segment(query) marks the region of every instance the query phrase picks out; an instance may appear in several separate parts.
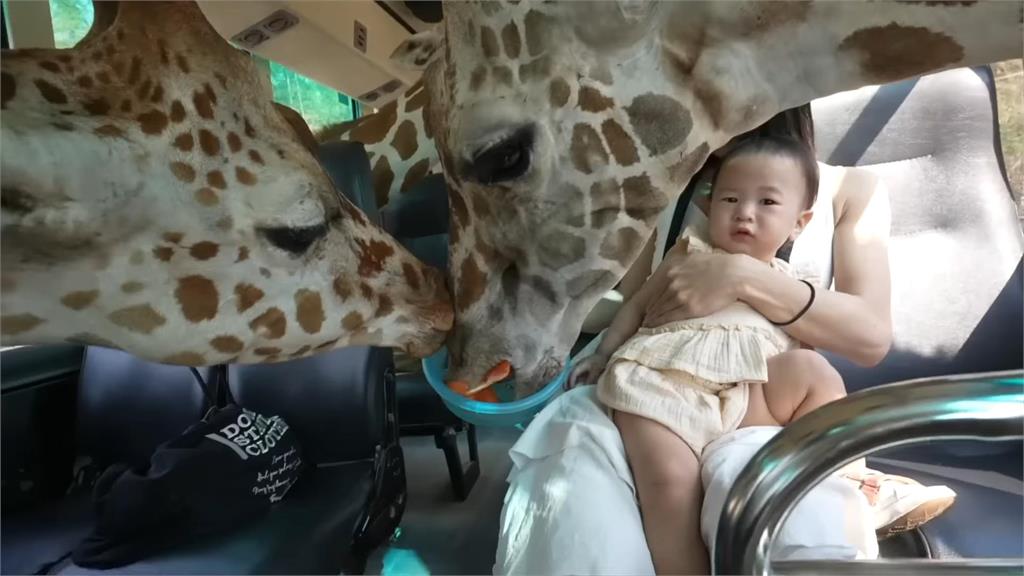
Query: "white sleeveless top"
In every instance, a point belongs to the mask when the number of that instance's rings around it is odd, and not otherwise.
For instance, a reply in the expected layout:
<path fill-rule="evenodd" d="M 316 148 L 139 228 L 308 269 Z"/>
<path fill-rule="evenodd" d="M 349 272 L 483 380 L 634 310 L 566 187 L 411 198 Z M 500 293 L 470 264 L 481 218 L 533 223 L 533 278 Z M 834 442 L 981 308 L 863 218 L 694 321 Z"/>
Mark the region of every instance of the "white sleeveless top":
<path fill-rule="evenodd" d="M 788 260 L 794 277 L 807 279 L 823 289 L 831 288 L 833 277 L 833 240 L 836 222 L 833 205 L 834 196 L 838 191 L 844 168 L 819 163 L 819 194 L 813 207 L 813 218 L 794 243 Z M 707 216 L 692 202 L 687 209 L 680 231 L 680 236 L 688 234 L 709 241 Z M 652 266 L 652 272 L 660 264 L 668 238 L 668 232 L 676 205 L 672 203 L 660 216 L 657 225 L 657 243 Z"/>

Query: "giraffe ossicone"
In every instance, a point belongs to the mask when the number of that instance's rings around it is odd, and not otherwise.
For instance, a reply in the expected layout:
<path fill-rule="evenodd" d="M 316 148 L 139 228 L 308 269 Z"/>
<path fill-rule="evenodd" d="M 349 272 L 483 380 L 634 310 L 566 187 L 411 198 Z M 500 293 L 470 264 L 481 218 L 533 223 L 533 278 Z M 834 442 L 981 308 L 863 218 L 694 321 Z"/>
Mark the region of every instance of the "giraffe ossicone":
<path fill-rule="evenodd" d="M 350 344 L 394 346 L 422 356 L 439 347 L 453 320 L 449 297 L 441 274 L 419 262 L 340 195 L 316 160 L 313 136 L 297 112 L 273 104 L 269 82 L 247 54 L 232 47 L 213 30 L 196 4 L 189 2 L 97 3 L 94 26 L 85 39 L 69 50 L 5 50 L 2 65 L 2 206 L 0 335 L 4 345 L 72 341 L 116 347 L 161 362 L 196 365 L 226 362 L 267 362 L 299 357 Z"/>

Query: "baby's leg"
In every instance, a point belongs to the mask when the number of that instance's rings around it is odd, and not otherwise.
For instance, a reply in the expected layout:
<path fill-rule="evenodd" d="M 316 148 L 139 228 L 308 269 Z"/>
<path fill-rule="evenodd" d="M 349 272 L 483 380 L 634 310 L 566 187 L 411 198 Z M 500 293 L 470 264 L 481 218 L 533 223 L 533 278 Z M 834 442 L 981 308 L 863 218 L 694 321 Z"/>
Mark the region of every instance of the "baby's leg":
<path fill-rule="evenodd" d="M 786 425 L 809 412 L 846 395 L 845 386 L 840 375 L 823 356 L 812 350 L 801 349 L 783 353 L 768 359 L 768 382 L 763 384 L 750 384 L 747 412 L 739 427 L 765 425 Z"/>
<path fill-rule="evenodd" d="M 638 493 L 645 534 L 656 572 L 660 574 L 707 574 L 709 570 L 709 556 L 700 533 L 700 515 L 702 500 L 702 489 L 699 460 L 691 448 L 669 429 L 654 421 L 627 413 L 616 411 L 613 417 L 622 437 Z"/>

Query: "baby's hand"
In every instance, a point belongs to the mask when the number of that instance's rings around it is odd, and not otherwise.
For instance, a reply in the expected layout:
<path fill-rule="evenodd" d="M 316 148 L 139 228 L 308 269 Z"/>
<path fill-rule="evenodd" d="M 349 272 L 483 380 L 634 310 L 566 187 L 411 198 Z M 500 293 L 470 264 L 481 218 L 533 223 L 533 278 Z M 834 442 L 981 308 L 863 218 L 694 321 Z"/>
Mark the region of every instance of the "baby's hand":
<path fill-rule="evenodd" d="M 607 365 L 608 357 L 600 354 L 593 354 L 582 359 L 573 367 L 566 384 L 566 389 L 572 389 L 580 385 L 590 385 L 595 384 Z"/>

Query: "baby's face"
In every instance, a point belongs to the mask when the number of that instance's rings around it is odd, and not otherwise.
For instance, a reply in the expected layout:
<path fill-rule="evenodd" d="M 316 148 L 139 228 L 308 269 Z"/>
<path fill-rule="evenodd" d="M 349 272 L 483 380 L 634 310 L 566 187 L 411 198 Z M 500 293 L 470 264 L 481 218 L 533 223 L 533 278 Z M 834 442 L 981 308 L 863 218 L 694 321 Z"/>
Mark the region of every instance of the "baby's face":
<path fill-rule="evenodd" d="M 799 164 L 794 159 L 768 154 L 752 154 L 736 157 L 728 161 L 718 176 L 711 200 L 709 220 L 710 238 L 714 246 L 731 253 L 743 253 L 767 262 L 787 240 L 794 238 L 810 219 L 805 181 Z"/>

